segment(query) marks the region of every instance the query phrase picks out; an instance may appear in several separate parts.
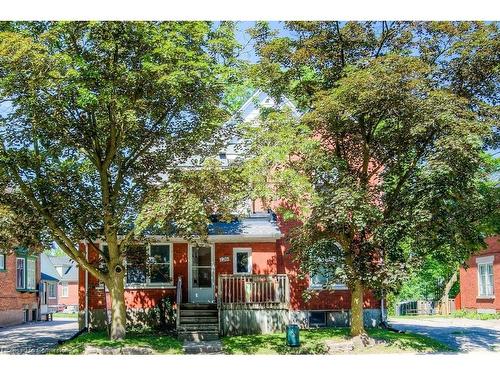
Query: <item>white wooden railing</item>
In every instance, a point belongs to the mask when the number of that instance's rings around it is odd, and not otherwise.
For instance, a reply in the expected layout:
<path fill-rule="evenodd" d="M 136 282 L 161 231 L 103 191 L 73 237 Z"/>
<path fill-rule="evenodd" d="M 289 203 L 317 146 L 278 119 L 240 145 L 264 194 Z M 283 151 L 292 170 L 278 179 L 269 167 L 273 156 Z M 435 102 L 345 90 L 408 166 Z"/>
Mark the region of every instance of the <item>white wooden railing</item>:
<path fill-rule="evenodd" d="M 218 297 L 217 299 L 219 308 L 229 309 L 232 308 L 288 308 L 290 299 L 289 294 L 289 281 L 287 275 L 283 274 L 275 275 L 219 275 L 218 284 Z"/>

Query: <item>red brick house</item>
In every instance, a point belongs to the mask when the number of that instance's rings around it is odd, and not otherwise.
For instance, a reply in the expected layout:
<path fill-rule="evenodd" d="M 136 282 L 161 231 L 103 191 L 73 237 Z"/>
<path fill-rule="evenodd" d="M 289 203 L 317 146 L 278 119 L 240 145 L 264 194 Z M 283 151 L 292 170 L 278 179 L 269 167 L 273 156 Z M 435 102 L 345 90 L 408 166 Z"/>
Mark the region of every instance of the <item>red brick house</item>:
<path fill-rule="evenodd" d="M 78 266 L 76 262 L 67 256 L 49 256 L 50 260 L 57 272 L 59 280 L 57 294 L 58 298 L 57 302 L 60 310 L 69 311 L 78 311 Z"/>
<path fill-rule="evenodd" d="M 494 236 L 486 240 L 488 246 L 485 250 L 469 259 L 467 263 L 467 268 L 460 268 L 460 300 L 462 309 L 476 311 L 480 313 L 491 313 L 500 312 L 500 299 L 498 295 L 500 288 L 500 236 Z"/>
<path fill-rule="evenodd" d="M 0 254 L 0 327 L 17 324 L 30 321 L 35 321 L 39 319 L 39 309 L 38 286 L 40 282 L 40 265 L 39 256 L 31 255 L 23 249 L 19 249 L 10 254 Z"/>
<path fill-rule="evenodd" d="M 325 281 L 318 277 L 299 278 L 299 266 L 293 260 L 283 239 L 288 228 L 271 211 L 259 212 L 254 201 L 248 207 L 251 214 L 239 218 L 231 223 L 213 222 L 209 227 L 208 243 L 202 245 L 191 243 L 181 238 L 153 236 L 151 244 L 143 246 L 151 261 L 149 270 L 142 271 L 130 260 L 127 265 L 125 298 L 129 317 L 133 322 L 158 304 L 162 298 L 169 297 L 177 304 L 177 331 L 186 333 L 239 334 L 281 330 L 287 323 L 297 323 L 303 326 L 345 326 L 349 324 L 349 315 L 351 294 L 345 285 L 336 284 L 328 290 L 323 288 Z M 96 327 L 103 323 L 110 300 L 102 285 L 88 273 L 80 268 L 80 326 Z M 245 122 L 258 119 L 259 107 L 274 106 L 272 99 L 262 92 L 257 92 L 239 111 Z M 375 326 L 381 321 L 380 301 L 368 292 L 364 296 L 365 321 L 368 326 Z M 219 154 L 221 161 L 229 163 L 237 157 L 237 140 L 232 140 L 224 151 Z M 91 262 L 98 262 L 99 255 L 92 245 L 81 243 L 80 249 Z M 102 251 L 106 251 L 106 243 L 96 242 Z M 303 298 L 306 291 L 314 292 L 310 299 Z M 297 113 L 291 102 L 285 100 L 283 104 L 289 106 Z"/>

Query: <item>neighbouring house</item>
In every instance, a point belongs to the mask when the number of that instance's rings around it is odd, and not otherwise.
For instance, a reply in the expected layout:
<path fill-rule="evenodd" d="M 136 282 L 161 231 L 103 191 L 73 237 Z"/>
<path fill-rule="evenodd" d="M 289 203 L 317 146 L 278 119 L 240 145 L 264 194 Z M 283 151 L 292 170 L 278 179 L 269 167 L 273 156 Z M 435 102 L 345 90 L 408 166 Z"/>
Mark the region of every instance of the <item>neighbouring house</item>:
<path fill-rule="evenodd" d="M 259 202 L 248 202 L 249 214 L 230 223 L 214 221 L 209 225 L 208 243 L 196 244 L 174 236 L 150 236 L 149 244 L 135 245 L 134 253 L 143 253 L 147 262 L 140 264 L 133 259 L 127 259 L 125 297 L 128 317 L 131 322 L 139 322 L 142 318 L 153 315 L 147 313 L 157 307 L 164 298 L 168 298 L 176 305 L 177 329 L 180 336 L 186 338 L 209 338 L 213 336 L 270 332 L 280 330 L 288 323 L 296 323 L 303 327 L 316 326 L 348 326 L 350 321 L 351 293 L 344 284 L 335 284 L 326 290 L 324 286 L 326 282 L 321 276 L 299 277 L 299 266 L 288 252 L 284 236 L 290 227 L 270 210 L 259 209 Z M 109 317 L 107 313 L 110 307 L 109 295 L 102 284 L 85 270 L 80 267 L 80 328 L 87 326 L 91 329 L 102 326 Z M 258 91 L 243 106 L 239 112 L 244 122 L 257 120 L 261 107 L 275 106 L 274 101 L 265 93 Z M 367 290 L 364 296 L 365 323 L 369 326 L 377 326 L 381 319 L 380 300 Z M 103 254 L 107 251 L 105 242 L 96 241 L 92 243 L 80 243 L 80 249 L 94 265 L 100 261 L 97 246 Z M 225 150 L 219 154 L 221 161 L 229 163 L 238 157 L 237 139 L 232 139 Z M 292 103 L 285 99 L 283 103 L 298 113 Z M 309 298 L 304 298 L 306 292 L 311 292 Z"/>
<path fill-rule="evenodd" d="M 49 256 L 45 253 L 40 254 L 41 264 L 41 269 L 40 296 L 40 305 L 41 315 L 58 311 L 58 286 L 60 277 Z"/>
<path fill-rule="evenodd" d="M 74 312 L 78 311 L 78 266 L 76 262 L 67 256 L 49 256 L 48 258 L 57 272 L 59 280 L 56 293 L 57 299 L 58 310 L 68 312 Z"/>
<path fill-rule="evenodd" d="M 497 235 L 486 239 L 487 248 L 478 254 L 471 257 L 467 263 L 467 267 L 460 268 L 460 292 L 459 296 L 461 309 L 476 311 L 479 313 L 491 313 L 500 312 L 500 298 L 494 295 L 500 291 L 500 236 Z"/>
<path fill-rule="evenodd" d="M 18 248 L 14 252 L 7 254 L 0 253 L 0 327 L 26 322 L 39 320 L 40 316 L 38 292 L 38 286 L 40 282 L 40 263 L 38 255 L 32 255 L 23 248 Z"/>

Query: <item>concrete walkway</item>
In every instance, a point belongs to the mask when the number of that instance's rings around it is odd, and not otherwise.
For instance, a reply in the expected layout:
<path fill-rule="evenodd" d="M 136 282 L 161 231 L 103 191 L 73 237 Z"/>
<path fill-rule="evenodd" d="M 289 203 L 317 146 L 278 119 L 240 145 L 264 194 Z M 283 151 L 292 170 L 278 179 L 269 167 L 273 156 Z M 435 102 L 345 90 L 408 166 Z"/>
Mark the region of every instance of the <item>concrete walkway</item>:
<path fill-rule="evenodd" d="M 500 352 L 500 320 L 477 320 L 458 318 L 434 318 L 428 317 L 412 319 L 402 318 L 390 318 L 389 322 L 392 327 L 401 330 L 425 335 L 444 343 L 455 349 L 465 352 L 480 351 L 496 351 Z"/>
<path fill-rule="evenodd" d="M 69 338 L 78 331 L 78 324 L 76 319 L 60 318 L 54 318 L 54 321 L 44 322 L 36 322 L 13 326 L 0 329 L 0 354 L 44 354 L 57 344 L 58 340 L 63 340 Z"/>

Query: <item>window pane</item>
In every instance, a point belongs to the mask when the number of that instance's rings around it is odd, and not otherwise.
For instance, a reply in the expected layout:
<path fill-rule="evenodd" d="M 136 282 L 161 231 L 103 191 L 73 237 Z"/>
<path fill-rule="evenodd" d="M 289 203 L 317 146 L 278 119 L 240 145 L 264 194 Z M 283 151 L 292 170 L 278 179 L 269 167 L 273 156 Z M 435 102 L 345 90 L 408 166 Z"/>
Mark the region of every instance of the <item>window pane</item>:
<path fill-rule="evenodd" d="M 126 282 L 132 284 L 141 284 L 146 283 L 147 269 L 148 269 L 146 263 L 148 254 L 146 246 L 141 244 L 135 244 L 127 246 L 126 252 L 127 256 L 127 269 Z"/>
<path fill-rule="evenodd" d="M 237 252 L 236 255 L 236 269 L 237 273 L 248 273 L 250 272 L 249 265 L 249 256 L 248 252 Z"/>
<path fill-rule="evenodd" d="M 193 247 L 192 250 L 192 262 L 193 266 L 211 266 L 211 247 Z"/>
<path fill-rule="evenodd" d="M 28 259 L 27 262 L 27 289 L 35 289 L 36 285 L 36 261 L 33 259 Z"/>
<path fill-rule="evenodd" d="M 153 257 L 155 262 L 158 263 L 169 263 L 170 259 L 170 246 L 168 245 L 151 245 L 151 257 Z"/>
<path fill-rule="evenodd" d="M 24 289 L 25 287 L 25 260 L 21 258 L 17 258 L 16 263 L 16 272 L 17 270 L 16 277 L 16 287 L 20 289 Z"/>
<path fill-rule="evenodd" d="M 193 272 L 192 278 L 193 276 L 193 287 L 202 288 L 211 288 L 212 284 L 211 272 L 211 268 L 210 267 L 204 268 L 193 267 L 192 273 Z"/>
<path fill-rule="evenodd" d="M 167 283 L 171 282 L 170 275 L 170 264 L 166 263 L 168 264 L 155 264 L 150 266 L 150 282 L 153 283 Z"/>
<path fill-rule="evenodd" d="M 0 270 L 4 270 L 5 268 L 5 256 L 4 254 L 0 254 Z"/>
<path fill-rule="evenodd" d="M 326 321 L 326 314 L 325 312 L 321 312 L 311 311 L 310 314 L 309 320 L 309 324 L 312 326 L 325 325 Z"/>
<path fill-rule="evenodd" d="M 131 284 L 136 283 L 146 283 L 146 275 L 145 268 L 142 266 L 127 265 L 127 275 L 126 282 Z"/>

